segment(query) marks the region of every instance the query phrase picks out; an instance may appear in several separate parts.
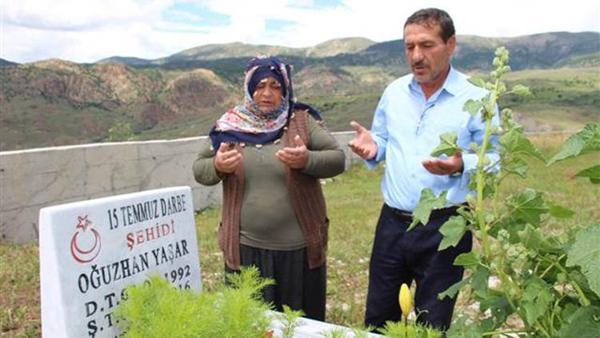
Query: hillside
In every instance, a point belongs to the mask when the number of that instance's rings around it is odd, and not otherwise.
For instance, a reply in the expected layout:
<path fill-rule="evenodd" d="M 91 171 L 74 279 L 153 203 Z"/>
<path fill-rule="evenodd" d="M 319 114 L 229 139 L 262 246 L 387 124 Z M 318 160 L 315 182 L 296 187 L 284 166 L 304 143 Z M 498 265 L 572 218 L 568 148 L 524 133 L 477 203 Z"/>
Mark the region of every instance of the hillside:
<path fill-rule="evenodd" d="M 187 62 L 209 60 L 215 60 L 229 58 L 249 57 L 260 54 L 277 55 L 303 55 L 303 49 L 276 46 L 260 45 L 252 45 L 236 42 L 227 44 L 213 44 L 196 47 L 174 54 L 166 58 L 155 60 L 153 64 L 165 65 L 170 63 Z"/>
<path fill-rule="evenodd" d="M 212 44 L 191 48 L 161 59 L 154 60 L 132 59 L 128 58 L 122 59 L 113 59 L 113 61 L 117 61 L 132 65 L 139 64 L 164 65 L 182 63 L 188 63 L 196 61 L 204 61 L 235 58 L 247 58 L 259 55 L 280 55 L 300 57 L 326 57 L 339 55 L 339 54 L 360 52 L 374 43 L 373 41 L 362 38 L 345 38 L 331 40 L 324 42 L 312 47 L 302 48 L 294 48 L 278 46 L 260 45 L 251 45 L 238 42 L 225 44 Z"/>
<path fill-rule="evenodd" d="M 96 63 L 102 64 L 100 63 L 119 63 L 128 65 L 133 66 L 143 66 L 150 65 L 152 64 L 152 60 L 145 59 L 133 57 L 132 57 L 113 56 L 115 57 L 111 57 L 104 59 L 100 60 Z"/>
<path fill-rule="evenodd" d="M 93 64 L 79 64 L 61 60 L 49 60 L 19 65 L 2 60 L 0 98 L 0 151 L 59 145 L 107 141 L 110 127 L 120 124 L 129 124 L 134 139 L 176 138 L 206 134 L 214 121 L 224 110 L 241 99 L 242 74 L 248 58 L 257 54 L 277 54 L 294 65 L 294 81 L 296 93 L 300 100 L 312 104 L 325 115 L 331 130 L 347 130 L 348 120 L 355 119 L 369 125 L 372 113 L 383 88 L 395 78 L 408 72 L 403 52 L 403 40 L 397 40 L 378 43 L 362 38 L 349 38 L 327 41 L 312 47 L 300 48 L 249 45 L 238 43 L 195 47 L 161 59 L 150 60 L 128 57 L 112 57 Z M 546 130 L 570 128 L 590 120 L 597 120 L 600 112 L 600 33 L 547 33 L 513 38 L 488 38 L 473 36 L 458 36 L 459 47 L 453 60 L 454 67 L 469 73 L 479 74 L 488 70 L 495 48 L 505 44 L 511 53 L 511 67 L 516 71 L 511 78 L 530 86 L 539 97 L 529 102 L 513 101 L 505 103 L 519 111 L 528 128 Z"/>
<path fill-rule="evenodd" d="M 0 67 L 11 66 L 18 65 L 18 63 L 12 62 L 11 61 L 0 58 Z"/>
<path fill-rule="evenodd" d="M 4 150 L 105 141 L 108 131 L 116 122 L 131 124 L 134 133 L 141 134 L 150 130 L 181 123 L 212 113 L 215 108 L 221 111 L 234 102 L 235 91 L 229 83 L 218 78 L 211 70 L 199 69 L 184 72 L 153 69 L 135 69 L 118 63 L 102 63 L 91 65 L 82 65 L 60 60 L 50 60 L 13 67 L 5 67 L 0 74 L 0 80 L 4 84 L 0 91 L 0 104 L 2 112 L 0 119 L 0 149 Z M 177 137 L 186 135 L 172 135 Z"/>
<path fill-rule="evenodd" d="M 345 38 L 343 39 L 337 39 L 329 40 L 307 49 L 304 53 L 304 56 L 309 57 L 330 57 L 342 54 L 347 54 L 356 53 L 366 49 L 375 43 L 374 41 L 363 38 Z"/>

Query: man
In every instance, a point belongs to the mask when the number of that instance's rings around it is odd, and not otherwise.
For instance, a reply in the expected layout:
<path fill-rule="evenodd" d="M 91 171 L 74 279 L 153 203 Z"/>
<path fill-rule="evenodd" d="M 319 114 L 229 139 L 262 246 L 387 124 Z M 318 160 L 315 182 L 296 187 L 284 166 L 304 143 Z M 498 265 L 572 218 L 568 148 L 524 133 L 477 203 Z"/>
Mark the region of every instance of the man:
<path fill-rule="evenodd" d="M 352 120 L 351 125 L 356 132 L 355 138 L 349 143 L 350 148 L 365 160 L 370 169 L 385 159 L 386 164 L 382 187 L 384 201 L 376 231 L 371 258 L 365 324 L 381 328 L 387 320 L 400 321 L 401 313 L 397 300 L 400 284 L 416 281 L 415 304 L 419 322 L 444 330 L 450 326 L 455 299 L 437 300 L 437 295 L 462 279 L 463 269 L 452 264 L 458 254 L 471 251 L 472 241 L 471 233 L 467 232 L 457 245 L 441 251 L 437 250 L 442 238 L 438 228 L 451 216 L 456 214 L 457 205 L 465 203 L 471 170 L 475 169 L 478 159 L 476 154 L 467 152 L 472 141 L 481 144 L 485 127 L 480 115 L 473 117 L 462 109 L 467 99 L 481 99 L 487 92 L 467 82 L 467 77 L 451 67 L 450 60 L 456 46 L 455 32 L 452 20 L 444 10 L 423 8 L 408 18 L 404 26 L 404 39 L 406 56 L 412 73 L 398 79 L 386 88 L 376 109 L 371 132 Z M 406 231 L 412 220 L 411 214 L 419 201 L 421 190 L 429 187 L 436 195 L 447 190 L 448 208 L 434 210 L 428 223 Z M 431 159 L 429 154 L 439 145 L 439 136 L 447 132 L 457 132 L 458 145 L 464 150 L 449 157 Z M 491 163 L 498 159 L 497 154 L 489 153 Z"/>

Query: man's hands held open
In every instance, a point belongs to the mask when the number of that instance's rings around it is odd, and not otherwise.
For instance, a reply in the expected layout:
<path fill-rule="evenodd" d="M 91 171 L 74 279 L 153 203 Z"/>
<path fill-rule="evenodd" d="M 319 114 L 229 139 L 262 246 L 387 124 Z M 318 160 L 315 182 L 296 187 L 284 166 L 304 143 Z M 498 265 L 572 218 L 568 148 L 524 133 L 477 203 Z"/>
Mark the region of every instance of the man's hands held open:
<path fill-rule="evenodd" d="M 350 125 L 356 133 L 355 136 L 348 144 L 351 150 L 363 159 L 368 160 L 375 158 L 377 151 L 377 146 L 370 132 L 356 121 L 351 121 Z M 294 147 L 286 147 L 276 152 L 275 154 L 282 163 L 294 169 L 303 169 L 306 165 L 308 161 L 308 150 L 306 146 L 299 136 L 294 137 Z M 422 164 L 426 170 L 435 175 L 449 175 L 462 173 L 464 166 L 462 158 L 462 153 L 458 152 L 452 156 L 445 159 L 434 158 L 423 160 Z M 236 148 L 230 149 L 230 144 L 222 143 L 221 144 L 214 158 L 214 165 L 217 171 L 227 174 L 234 172 L 237 167 L 242 161 L 242 154 Z"/>
<path fill-rule="evenodd" d="M 356 121 L 351 121 L 350 125 L 356 133 L 355 137 L 348 143 L 348 145 L 352 151 L 365 160 L 372 160 L 377 155 L 377 146 L 370 132 Z M 422 164 L 426 170 L 435 175 L 450 175 L 460 173 L 462 173 L 464 165 L 462 158 L 462 153 L 458 152 L 452 156 L 445 159 L 435 158 L 424 160 L 423 159 Z"/>
<path fill-rule="evenodd" d="M 347 144 L 353 152 L 365 160 L 370 160 L 376 157 L 377 151 L 377 145 L 374 140 L 369 130 L 365 128 L 356 121 L 351 121 L 350 125 L 356 133 L 355 137 Z"/>
<path fill-rule="evenodd" d="M 422 165 L 431 173 L 437 175 L 450 175 L 463 173 L 462 172 L 464 168 L 464 163 L 462 159 L 462 152 L 457 152 L 452 156 L 445 159 L 433 158 L 422 161 Z"/>

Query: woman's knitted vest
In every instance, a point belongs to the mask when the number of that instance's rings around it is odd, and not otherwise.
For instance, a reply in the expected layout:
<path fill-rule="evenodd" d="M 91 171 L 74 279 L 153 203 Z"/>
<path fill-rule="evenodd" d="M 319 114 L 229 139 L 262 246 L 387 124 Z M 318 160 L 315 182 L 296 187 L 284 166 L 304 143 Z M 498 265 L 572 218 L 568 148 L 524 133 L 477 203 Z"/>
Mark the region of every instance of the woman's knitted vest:
<path fill-rule="evenodd" d="M 328 220 L 326 214 L 326 206 L 319 179 L 302 173 L 301 170 L 292 169 L 285 166 L 286 185 L 290 195 L 293 208 L 306 243 L 309 268 L 316 268 L 325 263 L 328 237 Z M 231 269 L 238 270 L 240 266 L 240 228 L 242 203 L 244 192 L 244 172 L 242 163 L 235 172 L 224 177 L 223 182 L 223 199 L 222 220 L 218 235 L 220 248 L 223 252 L 226 265 Z M 296 110 L 291 116 L 289 125 L 283 134 L 281 140 L 284 147 L 294 145 L 293 139 L 298 134 L 305 144 L 309 144 L 308 115 L 306 111 Z M 241 146 L 237 144 L 237 150 L 242 151 Z"/>

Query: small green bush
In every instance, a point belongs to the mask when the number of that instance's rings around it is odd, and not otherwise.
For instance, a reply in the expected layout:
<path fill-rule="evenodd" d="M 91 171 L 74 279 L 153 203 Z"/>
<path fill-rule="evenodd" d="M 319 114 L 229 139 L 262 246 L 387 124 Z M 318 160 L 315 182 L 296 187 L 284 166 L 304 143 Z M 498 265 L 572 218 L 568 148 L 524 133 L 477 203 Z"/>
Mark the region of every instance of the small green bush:
<path fill-rule="evenodd" d="M 401 321 L 395 322 L 387 321 L 382 332 L 386 337 L 393 338 L 438 338 L 442 337 L 441 332 L 429 327 L 424 326 L 414 323 L 408 323 Z"/>
<path fill-rule="evenodd" d="M 152 276 L 145 283 L 127 288 L 127 300 L 121 303 L 115 313 L 119 326 L 123 331 L 123 337 L 132 338 L 165 337 L 216 337 L 233 338 L 250 337 L 263 338 L 269 330 L 271 319 L 266 311 L 271 308 L 261 300 L 260 291 L 273 281 L 260 279 L 257 268 L 248 268 L 237 274 L 229 275 L 229 286 L 222 285 L 216 292 L 198 292 L 177 289 L 159 276 Z"/>
<path fill-rule="evenodd" d="M 293 338 L 295 333 L 296 328 L 298 325 L 298 318 L 304 315 L 303 310 L 296 311 L 292 309 L 287 305 L 283 305 L 283 313 L 279 316 L 281 321 L 283 325 L 282 332 L 283 338 Z"/>
<path fill-rule="evenodd" d="M 115 142 L 128 141 L 134 138 L 134 132 L 129 122 L 115 122 L 108 131 L 108 142 Z"/>

